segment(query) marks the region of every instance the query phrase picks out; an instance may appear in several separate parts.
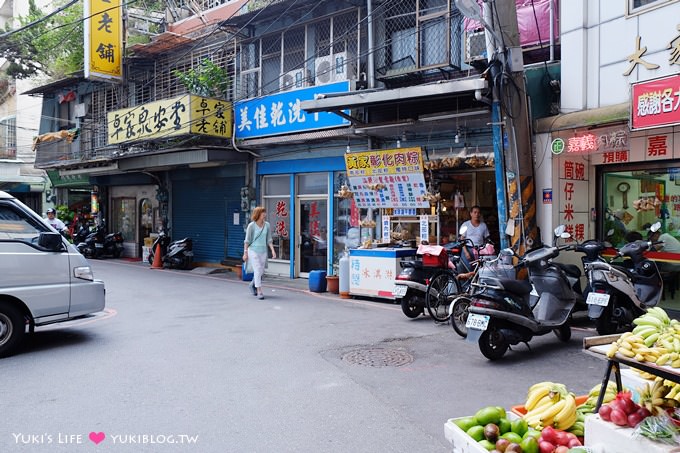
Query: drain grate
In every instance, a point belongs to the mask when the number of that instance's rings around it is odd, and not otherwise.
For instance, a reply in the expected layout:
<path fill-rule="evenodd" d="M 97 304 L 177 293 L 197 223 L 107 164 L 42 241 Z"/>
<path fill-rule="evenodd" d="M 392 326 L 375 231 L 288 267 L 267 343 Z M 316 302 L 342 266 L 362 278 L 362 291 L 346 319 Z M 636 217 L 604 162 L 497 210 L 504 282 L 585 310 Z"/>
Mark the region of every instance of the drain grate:
<path fill-rule="evenodd" d="M 374 367 L 397 367 L 409 364 L 413 362 L 414 358 L 411 354 L 401 349 L 379 348 L 365 348 L 352 350 L 345 353 L 341 357 L 343 361 L 353 364 L 358 365 Z"/>

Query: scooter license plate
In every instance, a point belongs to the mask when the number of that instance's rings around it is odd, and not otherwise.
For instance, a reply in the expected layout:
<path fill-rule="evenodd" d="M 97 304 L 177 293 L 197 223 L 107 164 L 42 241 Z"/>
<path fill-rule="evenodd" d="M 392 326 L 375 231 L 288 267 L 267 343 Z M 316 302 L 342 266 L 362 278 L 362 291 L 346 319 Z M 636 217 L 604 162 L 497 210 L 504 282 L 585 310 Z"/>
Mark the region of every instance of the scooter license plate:
<path fill-rule="evenodd" d="M 486 315 L 473 314 L 469 314 L 466 323 L 466 327 L 469 329 L 473 329 L 477 330 L 484 331 L 488 328 L 488 325 L 490 320 L 490 316 Z"/>
<path fill-rule="evenodd" d="M 589 305 L 607 306 L 609 302 L 610 296 L 609 294 L 602 293 L 598 293 L 590 292 L 587 297 L 586 302 Z"/>
<path fill-rule="evenodd" d="M 393 296 L 396 297 L 401 297 L 405 296 L 407 291 L 408 287 L 404 285 L 394 285 L 394 287 L 392 291 Z"/>
<path fill-rule="evenodd" d="M 104 246 L 103 244 L 99 243 L 95 243 L 95 247 L 98 248 L 103 248 Z"/>

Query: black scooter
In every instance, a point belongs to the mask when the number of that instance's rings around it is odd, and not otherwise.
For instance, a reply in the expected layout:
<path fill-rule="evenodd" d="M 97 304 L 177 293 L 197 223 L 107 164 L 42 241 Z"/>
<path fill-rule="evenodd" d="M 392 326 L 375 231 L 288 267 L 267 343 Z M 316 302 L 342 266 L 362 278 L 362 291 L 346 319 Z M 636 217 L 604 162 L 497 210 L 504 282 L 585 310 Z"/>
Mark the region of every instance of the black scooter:
<path fill-rule="evenodd" d="M 106 234 L 106 224 L 103 220 L 101 224 L 94 228 L 83 241 L 77 244 L 77 250 L 87 258 L 101 258 L 108 257 L 119 258 L 123 251 L 123 245 L 124 239 L 121 232 L 110 233 Z"/>
<path fill-rule="evenodd" d="M 518 280 L 489 278 L 483 283 L 476 283 L 480 290 L 471 296 L 471 303 L 468 309 L 466 341 L 477 343 L 482 354 L 491 361 L 501 358 L 511 345 L 529 341 L 534 337 L 554 332 L 561 341 L 567 341 L 571 338 L 570 318 L 576 303 L 576 296 L 564 269 L 551 261 L 562 251 L 572 249 L 573 245 L 557 245 L 557 238 L 569 238 L 570 234 L 565 231 L 565 227 L 562 225 L 555 229 L 555 239 L 552 246 L 546 246 L 526 252 L 519 260 L 517 267 L 527 267 L 530 280 Z M 532 288 L 538 295 L 537 299 L 531 298 Z"/>
<path fill-rule="evenodd" d="M 193 261 L 193 242 L 191 238 L 184 238 L 180 240 L 172 242 L 170 237 L 165 231 L 161 231 L 155 240 L 150 250 L 148 260 L 149 264 L 153 264 L 158 247 L 160 244 L 161 257 L 161 261 L 164 268 L 179 269 L 190 269 Z"/>
<path fill-rule="evenodd" d="M 595 321 L 597 331 L 601 336 L 632 328 L 632 321 L 646 312 L 647 308 L 657 306 L 663 291 L 663 281 L 659 270 L 655 262 L 644 257 L 644 252 L 663 242 L 636 240 L 621 247 L 614 258 L 627 258 L 621 265 L 614 264 L 603 259 L 583 264 L 589 282 L 590 290 L 587 296 L 588 316 Z M 591 256 L 601 253 L 605 245 L 596 241 L 587 241 L 575 249 Z M 658 221 L 650 228 L 653 233 L 661 227 Z"/>

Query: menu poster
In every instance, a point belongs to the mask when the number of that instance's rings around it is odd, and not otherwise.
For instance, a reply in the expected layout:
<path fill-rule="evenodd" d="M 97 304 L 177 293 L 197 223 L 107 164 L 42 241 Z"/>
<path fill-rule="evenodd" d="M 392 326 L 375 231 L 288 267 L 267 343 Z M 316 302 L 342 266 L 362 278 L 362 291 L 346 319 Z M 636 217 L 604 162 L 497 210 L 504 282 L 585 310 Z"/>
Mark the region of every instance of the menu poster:
<path fill-rule="evenodd" d="M 429 208 L 429 201 L 424 197 L 427 192 L 423 169 L 422 151 L 418 147 L 387 150 L 379 150 L 357 153 L 345 154 L 345 160 L 349 184 L 354 195 L 354 200 L 359 208 Z"/>

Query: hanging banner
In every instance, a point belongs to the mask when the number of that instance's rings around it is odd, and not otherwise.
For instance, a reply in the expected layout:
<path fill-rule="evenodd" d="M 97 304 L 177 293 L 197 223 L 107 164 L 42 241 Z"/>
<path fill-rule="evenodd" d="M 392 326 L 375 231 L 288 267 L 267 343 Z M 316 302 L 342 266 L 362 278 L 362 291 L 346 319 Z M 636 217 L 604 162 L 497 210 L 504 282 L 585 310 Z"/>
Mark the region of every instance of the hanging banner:
<path fill-rule="evenodd" d="M 85 0 L 84 15 L 84 41 L 85 53 L 84 60 L 85 66 L 84 70 L 86 78 L 115 79 L 121 80 L 122 76 L 122 44 L 123 40 L 122 9 L 121 0 Z"/>
<path fill-rule="evenodd" d="M 631 130 L 636 130 L 676 124 L 680 122 L 680 74 L 659 79 L 632 84 L 631 126 Z"/>
<path fill-rule="evenodd" d="M 354 200 L 359 208 L 430 208 L 429 202 L 425 197 L 426 189 L 421 148 L 415 147 L 386 150 L 377 150 L 365 152 L 345 154 L 345 160 L 348 180 L 354 195 Z"/>

